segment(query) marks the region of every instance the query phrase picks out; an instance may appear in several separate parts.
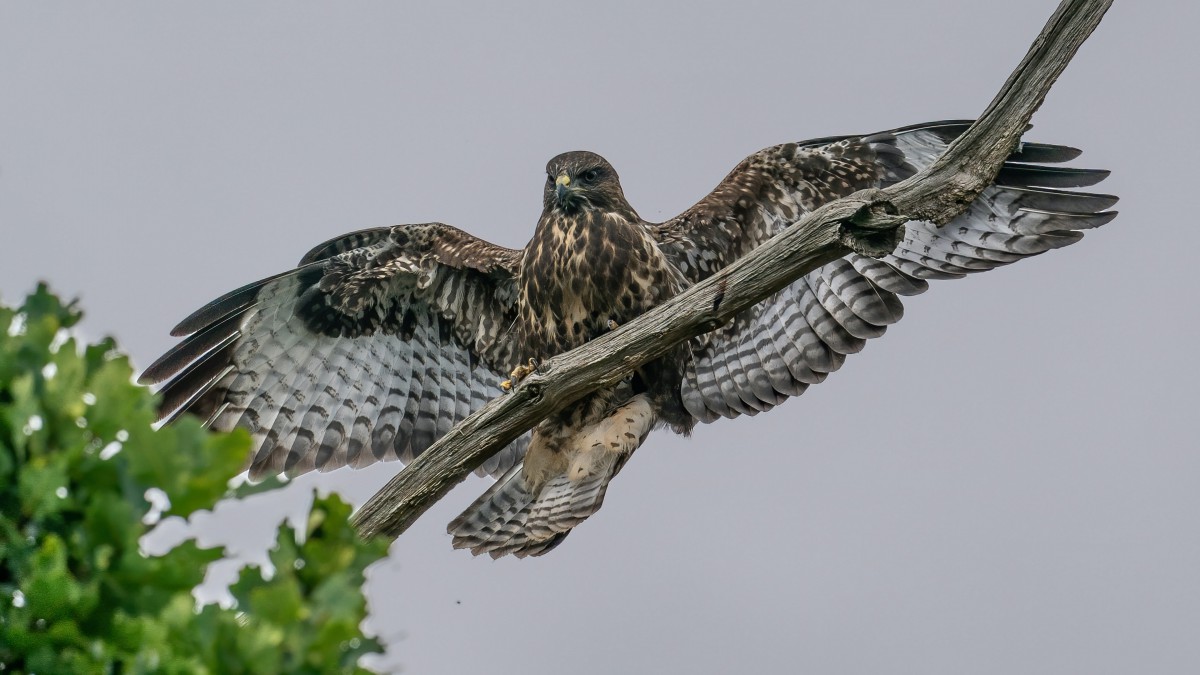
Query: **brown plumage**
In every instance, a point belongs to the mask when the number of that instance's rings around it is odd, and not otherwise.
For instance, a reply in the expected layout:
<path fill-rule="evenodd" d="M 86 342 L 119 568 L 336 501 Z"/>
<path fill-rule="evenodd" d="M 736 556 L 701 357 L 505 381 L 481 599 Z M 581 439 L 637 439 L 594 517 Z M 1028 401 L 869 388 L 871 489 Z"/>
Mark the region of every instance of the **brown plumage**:
<path fill-rule="evenodd" d="M 593 152 L 566 152 L 548 163 L 542 215 L 524 250 L 501 248 L 443 224 L 404 225 L 356 232 L 317 246 L 292 270 L 230 292 L 186 318 L 173 333 L 189 336 L 144 372 L 143 381 L 164 382 L 163 415 L 197 414 L 215 429 L 248 428 L 255 441 L 250 476 L 361 466 L 383 459 L 409 460 L 500 391 L 500 383 L 515 366 L 567 351 L 641 314 L 734 261 L 821 204 L 867 187 L 891 185 L 930 163 L 968 123 L 940 122 L 865 136 L 830 138 L 770 147 L 743 160 L 710 194 L 680 216 L 663 223 L 648 223 L 628 204 L 613 166 Z M 1071 159 L 1079 152 L 1060 146 L 1024 144 L 997 179 L 963 215 L 945 227 L 910 222 L 905 239 L 892 254 L 878 261 L 852 254 L 808 274 L 719 329 L 679 347 L 617 386 L 590 394 L 541 424 L 480 467 L 499 480 L 449 526 L 455 546 L 492 554 L 538 555 L 549 550 L 602 505 L 607 485 L 657 424 L 685 434 L 698 422 L 764 411 L 823 379 L 903 314 L 899 296 L 923 292 L 929 279 L 962 277 L 1075 242 L 1085 230 L 1109 222 L 1114 197 L 1063 190 L 1097 183 L 1107 172 L 1040 166 Z"/>

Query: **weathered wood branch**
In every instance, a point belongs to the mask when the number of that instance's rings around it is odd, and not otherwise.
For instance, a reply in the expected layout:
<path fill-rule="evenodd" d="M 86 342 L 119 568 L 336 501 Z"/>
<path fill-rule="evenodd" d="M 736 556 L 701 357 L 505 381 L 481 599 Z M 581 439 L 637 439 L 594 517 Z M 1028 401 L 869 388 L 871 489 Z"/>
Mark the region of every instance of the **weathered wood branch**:
<path fill-rule="evenodd" d="M 500 397 L 463 421 L 397 475 L 364 505 L 355 518 L 363 535 L 386 534 L 394 537 L 404 532 L 421 514 L 489 457 L 548 416 L 590 392 L 622 381 L 639 365 L 665 354 L 672 346 L 713 329 L 812 270 L 853 251 L 878 257 L 890 253 L 903 237 L 903 222 L 916 219 L 944 223 L 961 213 L 995 177 L 1054 82 L 1112 4 L 1112 0 L 1063 0 L 1025 57 L 978 120 L 935 163 L 905 181 L 885 189 L 864 191 L 821 207 L 729 267 L 615 331 L 547 361 L 511 394 Z"/>

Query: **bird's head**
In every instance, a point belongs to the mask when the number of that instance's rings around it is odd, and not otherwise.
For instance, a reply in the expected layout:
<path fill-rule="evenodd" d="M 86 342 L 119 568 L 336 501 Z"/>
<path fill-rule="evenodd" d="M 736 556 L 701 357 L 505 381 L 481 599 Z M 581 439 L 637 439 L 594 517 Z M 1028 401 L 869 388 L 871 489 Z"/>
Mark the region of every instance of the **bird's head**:
<path fill-rule="evenodd" d="M 594 153 L 585 151 L 572 151 L 555 156 L 547 165 L 547 178 L 544 194 L 544 206 L 547 212 L 557 209 L 569 214 L 589 209 L 604 210 L 630 210 L 623 194 L 617 173 L 604 158 Z"/>

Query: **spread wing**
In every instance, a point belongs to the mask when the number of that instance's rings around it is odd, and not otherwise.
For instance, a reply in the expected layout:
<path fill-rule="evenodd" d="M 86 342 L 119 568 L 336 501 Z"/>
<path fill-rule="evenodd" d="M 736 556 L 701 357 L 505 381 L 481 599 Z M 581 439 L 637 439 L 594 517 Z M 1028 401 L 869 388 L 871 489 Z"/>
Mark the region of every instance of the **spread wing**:
<path fill-rule="evenodd" d="M 369 229 L 328 241 L 309 252 L 293 270 L 244 286 L 211 302 L 181 322 L 172 334 L 188 337 L 144 371 L 142 382 L 163 382 L 161 414 L 170 420 L 183 413 L 196 414 L 214 429 L 248 428 L 254 443 L 250 472 L 252 478 L 283 472 L 291 475 L 346 466 L 361 467 L 380 460 L 411 460 L 459 421 L 500 393 L 499 383 L 514 365 L 515 273 L 521 251 L 502 248 L 441 223 Z M 529 439 L 526 435 L 486 462 L 480 471 L 500 475 L 521 458 Z"/>
<path fill-rule="evenodd" d="M 1104 225 L 1117 214 L 1106 210 L 1117 202 L 1116 197 L 1065 190 L 1095 184 L 1108 175 L 1106 171 L 1050 167 L 1043 164 L 1073 160 L 1080 151 L 1061 146 L 1026 143 L 1009 158 L 997 178 L 963 214 L 942 227 L 926 222 L 908 222 L 904 240 L 893 253 L 879 260 L 852 254 L 816 269 L 717 330 L 693 341 L 682 388 L 685 407 L 697 420 L 708 421 L 766 410 L 818 383 L 904 315 L 900 297 L 924 292 L 928 279 L 952 279 L 987 270 L 1079 241 L 1084 230 Z M 710 276 L 818 206 L 867 187 L 893 185 L 931 163 L 971 122 L 952 120 L 860 137 L 829 138 L 768 148 L 747 158 L 706 198 L 674 220 L 655 226 L 655 233 L 668 257 L 694 281 Z"/>

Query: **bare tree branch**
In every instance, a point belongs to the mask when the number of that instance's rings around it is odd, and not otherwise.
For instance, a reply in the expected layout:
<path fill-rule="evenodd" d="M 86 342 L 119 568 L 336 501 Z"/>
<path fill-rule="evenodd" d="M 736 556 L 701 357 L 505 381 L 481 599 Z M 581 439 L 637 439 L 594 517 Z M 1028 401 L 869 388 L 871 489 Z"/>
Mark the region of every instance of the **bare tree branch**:
<path fill-rule="evenodd" d="M 885 189 L 863 191 L 821 207 L 729 267 L 619 329 L 545 362 L 510 395 L 500 397 L 463 421 L 397 475 L 364 505 L 355 518 L 363 535 L 400 535 L 426 510 L 481 463 L 542 420 L 593 390 L 618 383 L 640 365 L 665 354 L 673 345 L 716 328 L 808 272 L 853 251 L 877 257 L 890 253 L 903 237 L 903 223 L 911 219 L 945 223 L 961 213 L 995 177 L 1054 82 L 1112 4 L 1112 0 L 1063 0 L 1025 57 L 978 120 L 935 163 L 905 181 Z"/>

